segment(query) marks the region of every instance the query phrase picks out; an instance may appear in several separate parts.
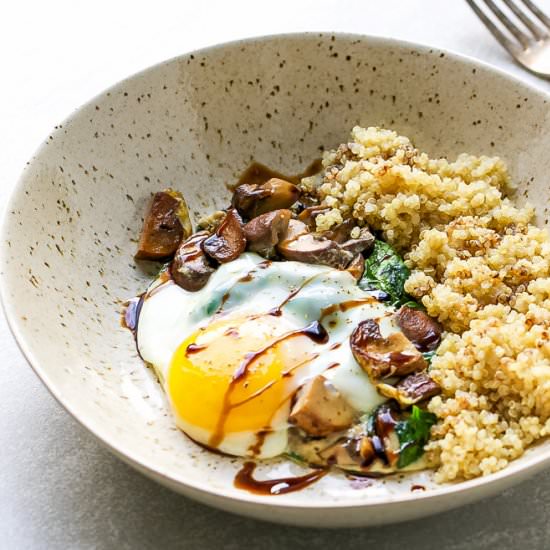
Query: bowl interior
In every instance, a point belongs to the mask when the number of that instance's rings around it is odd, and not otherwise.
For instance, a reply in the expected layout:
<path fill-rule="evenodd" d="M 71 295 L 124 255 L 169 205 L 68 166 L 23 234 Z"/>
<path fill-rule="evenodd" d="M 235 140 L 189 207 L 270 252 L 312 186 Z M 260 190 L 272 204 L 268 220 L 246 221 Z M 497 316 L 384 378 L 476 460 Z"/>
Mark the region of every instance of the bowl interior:
<path fill-rule="evenodd" d="M 409 493 L 412 482 L 432 486 L 428 475 L 420 474 L 411 479 L 377 482 L 364 491 L 354 490 L 343 476 L 330 476 L 306 490 L 278 497 L 255 497 L 234 489 L 231 481 L 240 461 L 213 455 L 187 440 L 174 426 L 164 396 L 151 372 L 140 362 L 130 333 L 119 325 L 120 304 L 143 290 L 151 275 L 136 265 L 132 258 L 145 204 L 151 193 L 171 184 L 183 192 L 195 217 L 227 204 L 227 188 L 253 159 L 286 173 L 297 173 L 328 148 L 345 141 L 354 124 L 386 126 L 411 137 L 417 146 L 434 155 L 453 157 L 463 151 L 501 156 L 507 161 L 521 201 L 526 198 L 536 205 L 540 224 L 547 223 L 549 157 L 545 136 L 550 129 L 546 98 L 543 94 L 485 67 L 450 54 L 391 41 L 353 36 L 314 35 L 281 36 L 235 43 L 180 57 L 134 75 L 93 100 L 56 128 L 26 168 L 9 207 L 3 233 L 3 297 L 8 318 L 24 352 L 52 392 L 79 420 L 127 459 L 157 473 L 167 483 L 183 491 L 189 486 L 251 502 L 265 500 L 271 505 L 309 506 L 313 500 L 319 505 L 389 502 Z M 518 462 L 516 467 L 550 456 L 550 449 L 544 443 Z M 295 471 L 297 467 L 277 462 L 271 466 L 273 475 Z"/>

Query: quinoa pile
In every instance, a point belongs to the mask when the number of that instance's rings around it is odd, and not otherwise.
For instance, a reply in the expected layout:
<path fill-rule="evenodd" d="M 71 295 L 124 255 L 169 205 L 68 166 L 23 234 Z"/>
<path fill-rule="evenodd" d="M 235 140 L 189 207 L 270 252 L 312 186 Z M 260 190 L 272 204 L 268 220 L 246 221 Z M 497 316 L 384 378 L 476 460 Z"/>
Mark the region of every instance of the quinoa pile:
<path fill-rule="evenodd" d="M 359 226 L 368 225 L 402 253 L 411 272 L 405 286 L 406 291 L 424 305 L 428 313 L 442 323 L 446 331 L 429 373 L 442 387 L 442 394 L 429 402 L 428 409 L 440 419 L 432 429 L 432 439 L 426 448 L 430 461 L 437 466 L 436 478 L 439 482 L 470 478 L 495 472 L 522 454 L 530 444 L 550 433 L 550 240 L 547 232 L 531 224 L 534 213 L 530 206 L 518 207 L 504 194 L 512 190 L 505 165 L 500 159 L 462 154 L 453 162 L 443 159 L 432 159 L 417 150 L 407 138 L 387 129 L 354 127 L 349 142 L 324 154 L 322 176 L 302 179 L 303 190 L 331 209 L 316 218 L 317 230 L 326 230 L 352 216 Z"/>

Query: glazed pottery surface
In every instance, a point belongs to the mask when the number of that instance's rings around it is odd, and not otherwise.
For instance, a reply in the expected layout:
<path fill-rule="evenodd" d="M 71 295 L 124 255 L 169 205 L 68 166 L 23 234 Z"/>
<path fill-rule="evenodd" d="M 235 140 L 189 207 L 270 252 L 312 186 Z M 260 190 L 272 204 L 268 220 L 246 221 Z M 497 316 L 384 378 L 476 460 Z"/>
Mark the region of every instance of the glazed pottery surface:
<path fill-rule="evenodd" d="M 139 360 L 131 333 L 119 324 L 123 302 L 143 291 L 154 272 L 140 267 L 132 260 L 145 206 L 152 193 L 171 185 L 184 194 L 194 218 L 227 205 L 230 194 L 227 188 L 254 159 L 285 173 L 298 173 L 326 149 L 346 141 L 353 125 L 389 127 L 405 135 L 429 155 L 453 157 L 462 152 L 502 156 L 518 186 L 517 201 L 528 200 L 536 206 L 539 225 L 546 225 L 550 190 L 546 176 L 550 173 L 548 100 L 545 94 L 481 63 L 446 52 L 385 39 L 349 35 L 301 34 L 268 37 L 227 44 L 175 58 L 143 71 L 99 95 L 56 128 L 28 164 L 8 206 L 2 233 L 2 300 L 12 331 L 31 365 L 59 402 L 118 456 L 147 475 L 183 494 L 220 508 L 266 520 L 319 527 L 362 526 L 405 520 L 438 512 L 496 493 L 550 464 L 550 442 L 539 444 L 498 474 L 461 483 L 437 486 L 427 472 L 384 480 L 352 481 L 336 473 L 301 491 L 277 496 L 256 495 L 234 488 L 233 479 L 242 461 L 204 451 L 175 428 L 165 397 L 152 372 Z M 275 459 L 260 466 L 257 476 L 280 477 L 304 472 L 298 465 Z M 414 484 L 424 486 L 424 491 L 411 491 Z"/>

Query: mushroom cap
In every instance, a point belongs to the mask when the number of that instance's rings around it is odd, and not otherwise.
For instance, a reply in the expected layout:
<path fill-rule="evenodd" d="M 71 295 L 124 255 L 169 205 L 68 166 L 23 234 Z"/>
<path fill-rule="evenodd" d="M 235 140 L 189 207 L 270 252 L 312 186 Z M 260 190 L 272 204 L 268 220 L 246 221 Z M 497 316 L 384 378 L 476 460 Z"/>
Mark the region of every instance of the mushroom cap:
<path fill-rule="evenodd" d="M 197 291 L 204 287 L 212 273 L 214 273 L 215 269 L 208 260 L 201 247 L 202 243 L 208 236 L 206 230 L 193 235 L 181 244 L 178 249 L 170 266 L 170 273 L 175 283 L 186 290 L 193 292 Z"/>
<path fill-rule="evenodd" d="M 203 241 L 202 246 L 203 251 L 213 259 L 220 263 L 226 263 L 234 260 L 240 256 L 244 251 L 246 247 L 246 241 L 241 224 L 241 220 L 235 209 L 230 209 L 218 227 L 216 232 Z"/>
<path fill-rule="evenodd" d="M 268 212 L 254 218 L 243 226 L 243 231 L 244 235 L 247 241 L 247 246 L 250 251 L 256 252 L 265 257 L 271 257 L 274 253 L 274 248 L 287 232 L 292 212 L 287 209 L 281 209 L 270 212 Z"/>
<path fill-rule="evenodd" d="M 244 218 L 251 219 L 264 213 L 279 209 L 286 209 L 293 205 L 299 198 L 299 190 L 297 186 L 285 180 L 278 178 L 272 178 L 262 184 L 244 184 L 237 187 L 233 194 L 232 201 L 232 205 Z"/>
<path fill-rule="evenodd" d="M 320 237 L 312 233 L 303 233 L 293 239 L 286 239 L 280 243 L 277 248 L 279 252 L 285 259 L 315 264 L 326 265 L 340 269 L 345 269 L 349 264 L 353 258 L 353 254 L 343 249 L 334 241 Z"/>

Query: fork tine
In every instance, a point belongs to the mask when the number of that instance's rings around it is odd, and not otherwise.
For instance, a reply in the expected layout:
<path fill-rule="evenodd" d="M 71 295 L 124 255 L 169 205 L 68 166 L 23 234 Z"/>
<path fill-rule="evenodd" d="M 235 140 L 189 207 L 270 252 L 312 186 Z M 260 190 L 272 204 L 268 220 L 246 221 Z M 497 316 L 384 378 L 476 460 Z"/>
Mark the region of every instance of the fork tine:
<path fill-rule="evenodd" d="M 548 33 L 533 22 L 531 18 L 526 15 L 516 4 L 513 0 L 502 0 L 506 5 L 525 26 L 530 30 L 533 35 L 537 40 L 541 40 L 548 37 Z"/>
<path fill-rule="evenodd" d="M 530 40 L 527 35 L 520 30 L 499 7 L 495 4 L 493 0 L 483 0 L 486 5 L 494 14 L 499 20 L 508 30 L 512 34 L 513 34 L 523 47 L 524 49 L 528 48 L 530 44 Z"/>
<path fill-rule="evenodd" d="M 529 0 L 522 0 L 523 4 L 546 26 L 546 28 L 550 30 L 550 18 L 532 2 Z"/>
<path fill-rule="evenodd" d="M 502 46 L 513 56 L 520 55 L 521 51 L 518 45 L 510 40 L 487 16 L 479 7 L 474 0 L 466 0 L 469 5 L 479 18 Z"/>

